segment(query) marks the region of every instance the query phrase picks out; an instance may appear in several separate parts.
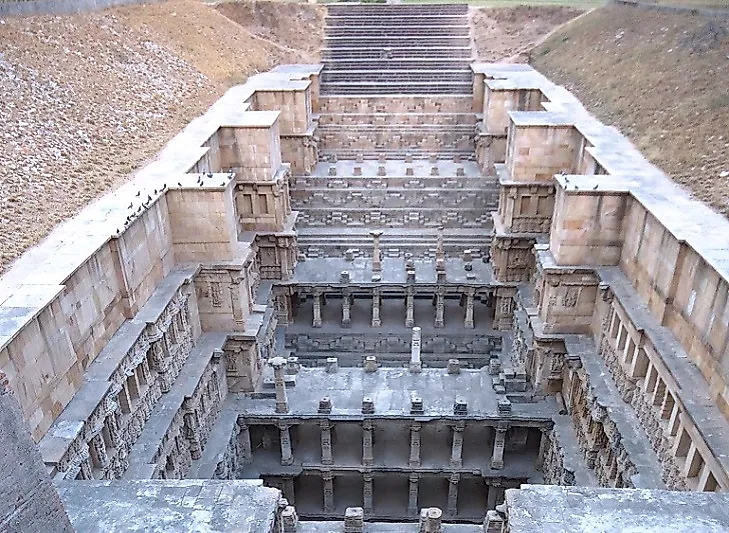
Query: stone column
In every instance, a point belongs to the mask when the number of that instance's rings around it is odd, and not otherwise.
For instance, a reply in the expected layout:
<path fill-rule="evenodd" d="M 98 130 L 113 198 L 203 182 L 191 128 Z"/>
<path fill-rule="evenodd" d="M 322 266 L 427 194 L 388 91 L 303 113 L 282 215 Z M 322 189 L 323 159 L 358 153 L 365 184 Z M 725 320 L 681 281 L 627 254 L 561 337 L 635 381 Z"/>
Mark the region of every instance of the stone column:
<path fill-rule="evenodd" d="M 441 328 L 444 327 L 444 288 L 438 287 L 436 294 L 436 307 L 435 322 L 434 326 L 437 328 Z"/>
<path fill-rule="evenodd" d="M 550 444 L 550 430 L 547 428 L 541 427 L 543 428 L 539 428 L 541 433 L 540 440 L 540 444 L 538 453 L 537 464 L 537 470 L 542 470 L 544 464 L 545 456 Z"/>
<path fill-rule="evenodd" d="M 276 396 L 276 413 L 287 413 L 289 409 L 288 408 L 286 391 L 285 386 L 285 370 L 286 360 L 282 357 L 275 357 L 270 359 L 269 360 L 269 364 L 274 368 L 274 376 Z"/>
<path fill-rule="evenodd" d="M 97 433 L 89 442 L 89 448 L 92 456 L 97 467 L 102 470 L 105 470 L 110 464 L 108 456 L 106 452 L 106 447 L 101 433 Z"/>
<path fill-rule="evenodd" d="M 322 315 L 321 313 L 322 295 L 320 291 L 315 291 L 313 297 L 313 318 L 312 327 L 317 328 L 322 327 Z"/>
<path fill-rule="evenodd" d="M 421 444 L 420 434 L 421 424 L 415 421 L 410 427 L 410 446 L 409 467 L 419 467 L 421 464 L 420 456 Z"/>
<path fill-rule="evenodd" d="M 406 306 L 406 312 L 405 327 L 410 328 L 414 326 L 414 290 L 412 286 L 407 288 L 405 304 Z"/>
<path fill-rule="evenodd" d="M 380 327 L 381 325 L 380 313 L 381 301 L 381 294 L 379 289 L 374 289 L 372 296 L 372 310 L 371 327 Z"/>
<path fill-rule="evenodd" d="M 333 474 L 330 472 L 322 472 L 323 486 L 323 497 L 324 501 L 323 506 L 323 511 L 329 513 L 334 512 L 334 495 Z"/>
<path fill-rule="evenodd" d="M 458 484 L 460 480 L 460 474 L 456 473 L 452 473 L 449 479 L 448 502 L 448 507 L 447 511 L 449 515 L 454 516 L 456 515 L 458 511 L 457 507 L 458 495 Z"/>
<path fill-rule="evenodd" d="M 495 427 L 495 437 L 491 465 L 491 469 L 501 469 L 504 465 L 503 459 L 506 431 L 507 433 L 507 427 L 497 426 L 499 427 Z"/>
<path fill-rule="evenodd" d="M 373 512 L 373 477 L 371 473 L 363 473 L 363 500 L 364 512 L 369 514 Z"/>
<path fill-rule="evenodd" d="M 240 430 L 238 437 L 241 453 L 244 462 L 249 462 L 252 458 L 252 451 L 249 426 L 244 423 L 238 423 Z"/>
<path fill-rule="evenodd" d="M 422 369 L 421 356 L 421 328 L 419 327 L 412 328 L 411 347 L 411 357 L 409 367 L 411 372 L 419 373 Z"/>
<path fill-rule="evenodd" d="M 384 232 L 378 230 L 370 231 L 370 235 L 373 237 L 373 259 L 372 268 L 373 272 L 380 272 L 382 269 L 381 261 L 380 242 L 380 238 L 383 233 Z"/>
<path fill-rule="evenodd" d="M 333 456 L 331 433 L 331 425 L 328 420 L 320 421 L 321 435 L 321 460 L 322 464 L 329 465 L 333 463 L 332 454 Z"/>
<path fill-rule="evenodd" d="M 444 237 L 443 233 L 445 228 L 441 226 L 437 228 L 436 256 L 436 261 L 443 260 L 445 259 L 444 246 Z"/>
<path fill-rule="evenodd" d="M 342 319 L 341 323 L 342 327 L 347 328 L 351 327 L 351 295 L 349 290 L 344 290 L 342 296 Z"/>
<path fill-rule="evenodd" d="M 281 514 L 281 518 L 283 529 L 283 533 L 295 533 L 298 528 L 298 517 L 294 505 L 288 505 L 282 510 Z M 289 503 L 294 503 L 293 501 L 289 500 Z M 292 496 L 293 496 L 293 491 L 291 492 Z"/>
<path fill-rule="evenodd" d="M 462 466 L 463 433 L 465 426 L 465 422 L 458 422 L 453 428 L 452 453 L 451 452 L 450 464 L 452 468 L 461 468 Z"/>
<path fill-rule="evenodd" d="M 289 428 L 289 425 L 282 424 L 279 425 L 280 435 L 281 461 L 281 466 L 291 466 L 293 462 L 292 446 Z"/>
<path fill-rule="evenodd" d="M 295 504 L 295 498 L 294 481 L 293 477 L 287 476 L 283 478 L 283 495 L 292 506 L 296 505 Z"/>
<path fill-rule="evenodd" d="M 497 487 L 493 484 L 488 485 L 487 502 L 487 510 L 491 510 L 495 509 L 496 505 L 497 497 Z"/>
<path fill-rule="evenodd" d="M 474 329 L 474 289 L 467 289 L 466 293 L 465 314 L 464 323 L 464 327 L 468 329 Z"/>
<path fill-rule="evenodd" d="M 418 489 L 419 475 L 416 473 L 411 473 L 409 476 L 408 505 L 408 509 L 407 510 L 409 515 L 416 515 L 418 512 Z"/>
<path fill-rule="evenodd" d="M 365 420 L 363 423 L 363 455 L 362 464 L 365 466 L 370 466 L 374 464 L 373 447 L 373 425 L 371 420 Z"/>

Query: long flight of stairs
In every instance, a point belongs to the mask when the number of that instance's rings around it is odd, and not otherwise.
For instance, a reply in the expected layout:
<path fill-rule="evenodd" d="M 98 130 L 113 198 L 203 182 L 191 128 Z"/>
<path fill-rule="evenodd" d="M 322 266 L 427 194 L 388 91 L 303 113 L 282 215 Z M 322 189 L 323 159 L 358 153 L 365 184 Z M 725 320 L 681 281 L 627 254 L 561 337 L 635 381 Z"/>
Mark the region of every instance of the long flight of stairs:
<path fill-rule="evenodd" d="M 492 229 L 490 214 L 497 206 L 498 188 L 495 178 L 482 176 L 476 163 L 474 140 L 478 117 L 473 105 L 472 51 L 467 5 L 425 4 L 329 4 L 320 88 L 318 129 L 320 162 L 308 176 L 296 176 L 291 189 L 292 207 L 301 213 L 297 222 L 299 250 L 309 258 L 340 257 L 348 250 L 350 254 L 365 256 L 371 252 L 371 230 L 382 230 L 381 245 L 385 257 L 403 257 L 407 252 L 422 258 L 434 258 L 438 227 L 443 227 L 445 253 L 457 257 L 467 248 L 476 256 L 487 251 Z"/>
<path fill-rule="evenodd" d="M 334 4 L 329 6 L 326 21 L 324 46 L 322 53 L 324 67 L 321 80 L 321 95 L 450 94 L 470 94 L 472 89 L 472 76 L 469 65 L 472 60 L 471 41 L 467 5 L 429 4 L 416 5 L 400 4 Z"/>

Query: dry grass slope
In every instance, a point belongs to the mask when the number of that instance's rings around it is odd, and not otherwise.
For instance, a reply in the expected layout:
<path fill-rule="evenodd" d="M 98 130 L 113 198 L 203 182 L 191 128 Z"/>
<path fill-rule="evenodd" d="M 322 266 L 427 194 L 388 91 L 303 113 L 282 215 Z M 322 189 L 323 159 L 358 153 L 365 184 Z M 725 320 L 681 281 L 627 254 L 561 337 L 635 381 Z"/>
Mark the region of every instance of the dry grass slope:
<path fill-rule="evenodd" d="M 83 15 L 6 18 L 0 25 L 0 162 L 0 274 L 27 248 L 40 241 L 56 225 L 76 213 L 88 203 L 119 184 L 157 152 L 177 131 L 212 104 L 231 84 L 243 82 L 248 75 L 270 69 L 277 63 L 311 61 L 311 50 L 319 48 L 321 8 L 297 3 L 298 19 L 286 19 L 294 31 L 286 31 L 286 22 L 278 22 L 275 30 L 261 38 L 254 34 L 281 12 L 281 2 L 256 2 L 255 15 L 237 24 L 213 8 L 195 0 L 175 0 L 167 3 L 119 8 Z"/>
<path fill-rule="evenodd" d="M 617 6 L 609 6 L 595 11 L 563 29 L 532 52 L 532 64 L 552 79 L 575 91 L 586 106 L 601 119 L 616 126 L 634 142 L 648 158 L 678 182 L 688 187 L 695 195 L 729 217 L 729 63 L 729 20 Z"/>
<path fill-rule="evenodd" d="M 475 43 L 479 60 L 487 62 L 509 61 L 518 62 L 526 62 L 526 53 L 530 50 L 545 36 L 559 26 L 583 13 L 580 9 L 565 7 L 539 7 L 520 6 L 512 8 L 472 8 L 472 21 Z"/>

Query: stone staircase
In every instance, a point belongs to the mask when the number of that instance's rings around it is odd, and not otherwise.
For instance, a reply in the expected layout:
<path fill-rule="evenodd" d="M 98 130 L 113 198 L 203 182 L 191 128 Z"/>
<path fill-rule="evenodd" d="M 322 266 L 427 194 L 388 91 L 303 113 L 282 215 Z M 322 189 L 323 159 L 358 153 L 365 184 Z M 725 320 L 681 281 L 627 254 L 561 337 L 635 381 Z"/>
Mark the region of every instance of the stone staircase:
<path fill-rule="evenodd" d="M 381 245 L 384 257 L 403 257 L 407 252 L 421 258 L 434 258 L 438 227 L 443 227 L 445 254 L 459 257 L 465 249 L 471 249 L 477 258 L 488 250 L 492 228 L 490 213 L 496 209 L 499 192 L 495 178 L 482 176 L 475 162 L 474 141 L 478 118 L 473 106 L 473 88 L 471 40 L 467 5 L 331 4 L 328 8 L 320 88 L 318 129 L 320 162 L 308 176 L 295 176 L 291 189 L 292 207 L 300 213 L 297 222 L 299 250 L 308 257 L 341 257 L 347 249 L 364 255 L 372 246 L 371 230 L 382 229 Z"/>
<path fill-rule="evenodd" d="M 300 212 L 297 223 L 299 250 L 308 257 L 341 256 L 348 248 L 367 252 L 371 246 L 370 230 L 379 229 L 385 231 L 381 239 L 383 254 L 387 257 L 401 257 L 406 251 L 422 258 L 434 257 L 438 227 L 443 226 L 445 250 L 448 255 L 458 256 L 466 249 L 485 252 L 490 242 L 491 223 L 490 214 L 496 207 L 498 188 L 495 180 L 481 176 L 476 164 L 470 161 L 433 158 L 429 160 L 341 160 L 334 163 L 319 163 L 310 176 L 296 177 L 291 190 L 292 208 Z"/>
<path fill-rule="evenodd" d="M 472 74 L 469 66 L 472 56 L 470 31 L 467 5 L 427 4 L 416 5 L 394 4 L 333 4 L 328 7 L 322 56 L 324 64 L 321 80 L 321 95 L 450 94 L 470 94 L 472 90 Z"/>

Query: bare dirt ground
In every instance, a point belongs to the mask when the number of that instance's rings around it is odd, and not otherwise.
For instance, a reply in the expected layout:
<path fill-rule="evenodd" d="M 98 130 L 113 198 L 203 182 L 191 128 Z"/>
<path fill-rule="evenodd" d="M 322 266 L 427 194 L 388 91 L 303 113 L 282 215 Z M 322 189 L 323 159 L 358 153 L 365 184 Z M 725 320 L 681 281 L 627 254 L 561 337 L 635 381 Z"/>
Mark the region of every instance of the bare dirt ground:
<path fill-rule="evenodd" d="M 525 62 L 529 51 L 545 36 L 559 26 L 583 13 L 583 10 L 567 7 L 539 7 L 520 6 L 511 8 L 472 8 L 471 18 L 475 43 L 479 60 L 486 62 L 506 61 L 515 62 Z"/>
<path fill-rule="evenodd" d="M 0 273 L 27 248 L 40 241 L 57 224 L 73 215 L 89 202 L 118 185 L 156 153 L 177 131 L 212 104 L 229 86 L 245 81 L 247 75 L 267 70 L 279 63 L 312 61 L 311 51 L 319 48 L 321 7 L 295 3 L 285 9 L 300 14 L 287 20 L 293 31 L 287 31 L 285 21 L 278 21 L 276 30 L 259 37 L 254 34 L 281 12 L 281 2 L 257 2 L 253 15 L 237 24 L 212 7 L 193 0 L 175 0 L 167 3 L 113 9 L 87 15 L 15 17 L 0 19 L 0 229 Z"/>
<path fill-rule="evenodd" d="M 553 80 L 573 90 L 591 112 L 607 123 L 614 125 L 630 138 L 649 160 L 661 168 L 676 181 L 686 186 L 698 198 L 708 203 L 729 217 L 729 20 L 682 13 L 672 13 L 621 6 L 607 6 L 589 14 L 558 32 L 533 51 L 532 64 Z"/>

